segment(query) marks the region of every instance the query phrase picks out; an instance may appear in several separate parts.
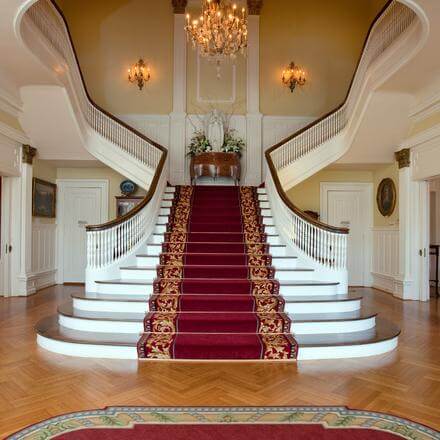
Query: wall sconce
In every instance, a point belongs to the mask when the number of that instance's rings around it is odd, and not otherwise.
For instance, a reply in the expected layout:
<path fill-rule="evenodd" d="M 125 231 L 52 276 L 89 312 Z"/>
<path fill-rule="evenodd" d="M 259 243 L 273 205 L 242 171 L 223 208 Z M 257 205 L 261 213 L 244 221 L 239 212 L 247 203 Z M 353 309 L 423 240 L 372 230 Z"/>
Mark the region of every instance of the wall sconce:
<path fill-rule="evenodd" d="M 291 62 L 288 68 L 283 71 L 282 78 L 282 82 L 289 87 L 292 93 L 295 89 L 297 85 L 302 86 L 306 83 L 305 71 L 293 62 Z"/>
<path fill-rule="evenodd" d="M 151 76 L 150 68 L 146 66 L 144 61 L 141 57 L 138 62 L 131 67 L 128 71 L 128 80 L 132 83 L 136 83 L 141 91 L 145 84 L 150 80 Z"/>

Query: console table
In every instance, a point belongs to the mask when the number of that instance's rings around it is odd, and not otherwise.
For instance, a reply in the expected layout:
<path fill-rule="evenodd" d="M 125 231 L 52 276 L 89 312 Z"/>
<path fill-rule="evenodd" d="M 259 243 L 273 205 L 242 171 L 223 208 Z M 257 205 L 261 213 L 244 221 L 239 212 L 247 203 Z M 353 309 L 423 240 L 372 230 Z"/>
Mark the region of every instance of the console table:
<path fill-rule="evenodd" d="M 190 170 L 191 181 L 194 185 L 199 177 L 212 177 L 214 180 L 218 177 L 229 177 L 233 179 L 235 184 L 239 184 L 241 171 L 240 164 L 240 159 L 237 153 L 213 152 L 208 153 L 202 153 L 192 157 L 191 159 Z"/>

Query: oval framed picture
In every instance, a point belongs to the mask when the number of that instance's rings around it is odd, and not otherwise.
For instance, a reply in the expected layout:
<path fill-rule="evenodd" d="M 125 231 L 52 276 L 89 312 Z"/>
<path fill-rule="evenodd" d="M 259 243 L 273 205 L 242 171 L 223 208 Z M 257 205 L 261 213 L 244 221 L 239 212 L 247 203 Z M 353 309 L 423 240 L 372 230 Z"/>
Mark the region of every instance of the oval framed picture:
<path fill-rule="evenodd" d="M 378 209 L 382 215 L 387 217 L 391 216 L 394 211 L 396 204 L 397 194 L 396 187 L 393 180 L 390 178 L 384 178 L 380 183 L 378 187 L 376 200 L 377 200 Z"/>
<path fill-rule="evenodd" d="M 123 180 L 125 181 L 121 182 L 120 187 L 121 193 L 126 196 L 129 196 L 135 193 L 137 189 L 137 185 L 133 182 L 130 180 Z"/>

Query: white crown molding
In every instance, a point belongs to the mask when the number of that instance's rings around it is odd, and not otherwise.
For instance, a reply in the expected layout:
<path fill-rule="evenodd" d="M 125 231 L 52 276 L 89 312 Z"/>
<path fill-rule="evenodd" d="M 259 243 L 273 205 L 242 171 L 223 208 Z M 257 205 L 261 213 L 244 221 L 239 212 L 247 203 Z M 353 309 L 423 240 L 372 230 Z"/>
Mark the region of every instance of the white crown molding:
<path fill-rule="evenodd" d="M 405 140 L 401 143 L 400 147 L 397 151 L 403 148 L 413 148 L 419 145 L 430 141 L 435 138 L 440 137 L 440 123 L 428 129 Z"/>
<path fill-rule="evenodd" d="M 14 117 L 18 117 L 22 111 L 22 103 L 17 99 L 10 93 L 0 86 L 0 110 L 4 111 Z"/>
<path fill-rule="evenodd" d="M 410 114 L 410 118 L 415 122 L 419 122 L 440 111 L 440 92 L 431 95 L 422 102 L 418 104 L 411 110 Z"/>
<path fill-rule="evenodd" d="M 31 141 L 30 140 L 24 133 L 0 121 L 0 134 L 1 134 L 10 139 L 19 143 L 23 144 L 27 144 Z"/>

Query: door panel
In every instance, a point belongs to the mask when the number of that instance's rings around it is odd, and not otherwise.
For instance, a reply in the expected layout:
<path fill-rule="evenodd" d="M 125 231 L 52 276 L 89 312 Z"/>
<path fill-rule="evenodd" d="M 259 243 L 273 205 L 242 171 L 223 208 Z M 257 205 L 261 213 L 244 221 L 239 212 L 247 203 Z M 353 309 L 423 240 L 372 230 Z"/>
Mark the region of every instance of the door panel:
<path fill-rule="evenodd" d="M 84 282 L 85 278 L 86 258 L 86 235 L 85 226 L 88 224 L 99 224 L 104 215 L 101 211 L 103 193 L 101 188 L 85 188 L 68 187 L 65 189 L 64 204 L 64 228 L 63 235 L 64 243 L 63 250 L 64 248 L 63 264 L 64 282 Z"/>
<path fill-rule="evenodd" d="M 361 286 L 364 285 L 365 245 L 365 223 L 364 219 L 368 218 L 368 213 L 366 207 L 362 205 L 363 196 L 363 192 L 355 191 L 336 190 L 327 192 L 327 201 L 328 223 L 335 226 L 350 228 L 350 233 L 348 238 L 347 255 L 347 262 L 349 281 L 349 285 Z"/>

